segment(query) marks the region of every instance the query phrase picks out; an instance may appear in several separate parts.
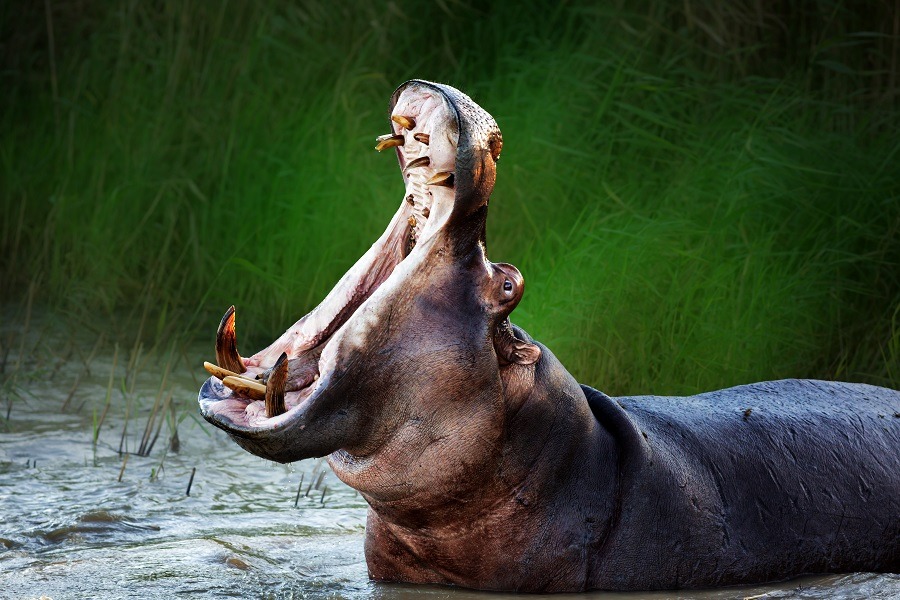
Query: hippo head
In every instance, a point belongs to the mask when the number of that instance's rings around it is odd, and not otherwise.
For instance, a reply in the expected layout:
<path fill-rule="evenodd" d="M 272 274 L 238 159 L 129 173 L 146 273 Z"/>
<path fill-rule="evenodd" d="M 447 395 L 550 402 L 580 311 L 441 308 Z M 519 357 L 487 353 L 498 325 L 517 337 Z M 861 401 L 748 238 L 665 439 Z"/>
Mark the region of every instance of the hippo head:
<path fill-rule="evenodd" d="M 199 398 L 202 415 L 251 453 L 280 463 L 326 455 L 339 477 L 371 498 L 387 500 L 462 474 L 476 487 L 479 483 L 472 473 L 496 460 L 513 391 L 527 384 L 527 375 L 542 351 L 509 325 L 508 316 L 522 297 L 525 281 L 513 265 L 490 263 L 485 252 L 486 213 L 503 140 L 494 119 L 460 91 L 445 85 L 415 80 L 403 84 L 391 97 L 391 133 L 378 138 L 376 149 L 396 148 L 405 188 L 400 206 L 383 235 L 347 273 L 320 304 L 271 345 L 250 358 L 240 358 L 235 342 L 233 308 L 224 317 L 217 338 L 217 365 L 207 365 L 213 376 L 203 384 Z M 451 452 L 456 461 L 435 461 Z M 440 474 L 428 466 L 440 464 Z"/>

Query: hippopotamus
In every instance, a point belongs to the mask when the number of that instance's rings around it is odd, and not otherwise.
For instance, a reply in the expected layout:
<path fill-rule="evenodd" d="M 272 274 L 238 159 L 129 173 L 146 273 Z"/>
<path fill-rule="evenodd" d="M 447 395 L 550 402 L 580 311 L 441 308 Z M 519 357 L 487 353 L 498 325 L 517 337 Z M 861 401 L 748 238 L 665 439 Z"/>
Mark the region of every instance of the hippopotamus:
<path fill-rule="evenodd" d="M 524 292 L 524 277 L 514 265 L 488 261 L 485 234 L 487 211 L 503 143 L 496 121 L 466 95 L 447 85 L 413 79 L 397 88 L 390 100 L 390 133 L 377 138 L 377 150 L 395 150 L 405 187 L 400 206 L 384 233 L 317 306 L 268 347 L 248 358 L 238 353 L 233 307 L 224 316 L 216 336 L 216 363 L 198 395 L 202 415 L 250 453 L 281 463 L 324 456 L 339 479 L 359 491 L 369 505 L 364 551 L 371 579 L 380 581 L 445 584 L 490 590 L 553 592 L 692 588 L 759 583 L 805 574 L 862 571 L 900 572 L 900 392 L 870 385 L 807 380 L 768 381 L 685 397 L 612 397 L 576 381 L 549 349 L 509 321 Z"/>

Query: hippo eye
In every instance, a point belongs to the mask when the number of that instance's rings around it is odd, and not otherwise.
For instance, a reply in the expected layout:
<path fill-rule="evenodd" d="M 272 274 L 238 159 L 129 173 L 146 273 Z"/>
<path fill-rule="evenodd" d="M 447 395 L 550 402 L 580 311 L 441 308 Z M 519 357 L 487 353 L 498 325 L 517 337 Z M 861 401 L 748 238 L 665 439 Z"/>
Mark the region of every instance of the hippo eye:
<path fill-rule="evenodd" d="M 511 282 L 509 280 L 505 280 L 504 284 L 503 285 L 503 290 L 506 292 L 510 292 L 513 290 L 513 286 Z"/>

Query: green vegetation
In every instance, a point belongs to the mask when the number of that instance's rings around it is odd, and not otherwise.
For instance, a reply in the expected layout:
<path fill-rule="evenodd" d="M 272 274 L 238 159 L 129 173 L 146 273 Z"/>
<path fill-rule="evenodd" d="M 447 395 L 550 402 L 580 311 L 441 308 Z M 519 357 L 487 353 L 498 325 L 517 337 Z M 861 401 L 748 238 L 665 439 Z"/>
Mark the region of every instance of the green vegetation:
<path fill-rule="evenodd" d="M 136 337 L 158 345 L 209 338 L 227 305 L 238 305 L 242 349 L 259 348 L 318 302 L 384 228 L 403 195 L 395 159 L 373 151 L 373 137 L 387 130 L 386 101 L 396 85 L 413 76 L 447 82 L 465 91 L 495 116 L 504 133 L 505 147 L 489 221 L 490 257 L 518 265 L 529 287 L 513 319 L 554 350 L 577 378 L 611 393 L 683 393 L 778 377 L 831 377 L 900 387 L 900 131 L 897 18 L 885 4 L 855 15 L 842 1 L 782 2 L 770 13 L 749 2 L 610 3 L 602 10 L 589 2 L 497 3 L 485 10 L 453 2 L 253 3 L 56 1 L 0 3 L 3 52 L 0 154 L 0 275 L 3 304 L 24 303 L 31 285 L 38 303 L 134 348 Z"/>

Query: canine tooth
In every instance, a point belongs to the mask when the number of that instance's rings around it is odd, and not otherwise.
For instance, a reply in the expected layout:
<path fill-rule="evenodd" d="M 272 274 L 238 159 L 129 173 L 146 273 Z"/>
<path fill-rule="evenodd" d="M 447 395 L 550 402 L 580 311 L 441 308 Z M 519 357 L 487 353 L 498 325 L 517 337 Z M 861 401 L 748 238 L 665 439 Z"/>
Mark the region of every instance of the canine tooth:
<path fill-rule="evenodd" d="M 271 418 L 277 416 L 286 412 L 285 399 L 284 395 L 288 369 L 287 353 L 282 353 L 276 362 L 272 370 L 265 388 L 265 405 L 267 418 Z"/>
<path fill-rule="evenodd" d="M 240 394 L 248 397 L 254 400 L 264 400 L 266 396 L 266 386 L 256 382 L 239 377 L 230 376 L 226 376 L 222 381 L 225 386 Z"/>
<path fill-rule="evenodd" d="M 237 348 L 235 328 L 235 307 L 231 306 L 226 312 L 221 321 L 217 331 L 216 342 L 216 361 L 218 366 L 234 373 L 241 374 L 246 370 Z"/>
<path fill-rule="evenodd" d="M 376 143 L 375 149 L 380 152 L 385 149 L 393 147 L 402 146 L 404 143 L 404 135 L 385 134 L 376 138 L 377 145 Z"/>
<path fill-rule="evenodd" d="M 421 167 L 430 166 L 430 158 L 427 156 L 423 156 L 410 161 L 407 165 L 407 170 L 414 168 Z"/>
<path fill-rule="evenodd" d="M 417 133 L 413 136 L 415 140 L 420 142 L 426 145 L 428 145 L 430 141 L 430 137 L 429 134 L 421 133 Z"/>
<path fill-rule="evenodd" d="M 451 172 L 439 172 L 426 181 L 426 185 L 431 185 L 449 187 L 453 187 L 454 183 L 454 174 Z"/>
<path fill-rule="evenodd" d="M 392 115 L 391 120 L 407 130 L 410 130 L 414 128 L 416 124 L 416 122 L 413 118 L 400 115 Z"/>

